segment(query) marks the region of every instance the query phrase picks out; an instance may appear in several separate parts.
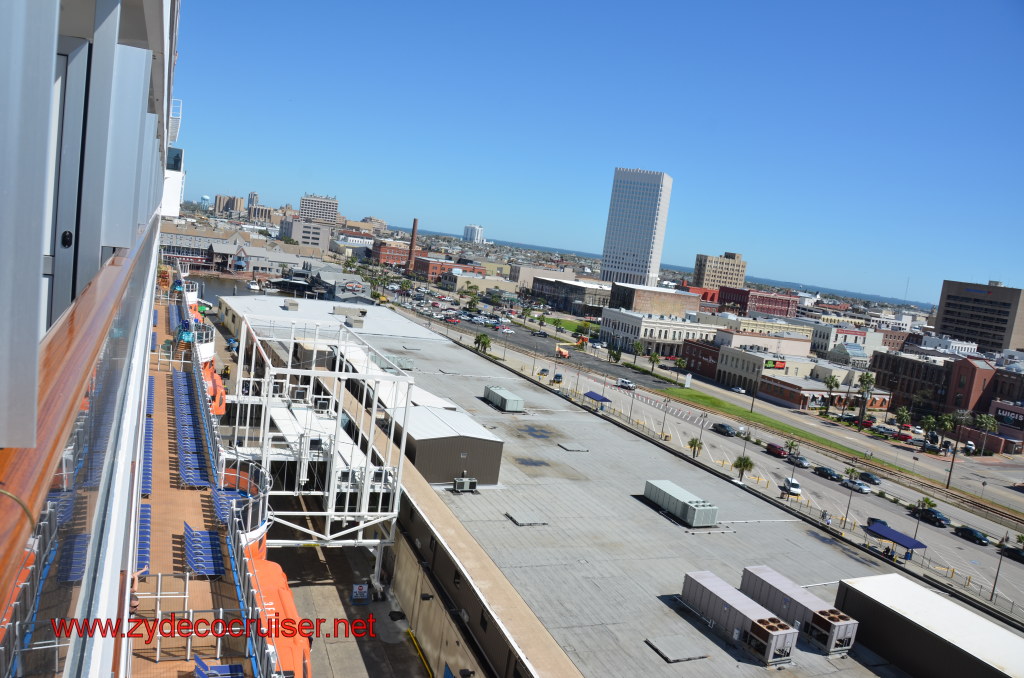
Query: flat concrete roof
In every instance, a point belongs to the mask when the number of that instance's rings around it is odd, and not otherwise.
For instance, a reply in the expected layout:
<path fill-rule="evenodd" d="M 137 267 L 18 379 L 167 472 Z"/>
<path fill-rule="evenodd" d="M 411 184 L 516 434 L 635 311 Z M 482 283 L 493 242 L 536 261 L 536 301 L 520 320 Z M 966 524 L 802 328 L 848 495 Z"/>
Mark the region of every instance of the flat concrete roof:
<path fill-rule="evenodd" d="M 477 494 L 454 495 L 436 486 L 435 490 L 515 588 L 584 675 L 603 678 L 613 675 L 672 677 L 764 676 L 764 668 L 742 651 L 729 647 L 693 615 L 680 612 L 675 603 L 687 571 L 710 570 L 737 588 L 745 566 L 766 564 L 803 586 L 815 583 L 814 592 L 825 600 L 834 600 L 839 580 L 895 571 L 892 567 L 834 539 L 734 484 L 687 462 L 450 341 L 415 341 L 377 336 L 366 341 L 386 355 L 403 349 L 415 356 L 417 385 L 451 400 L 505 442 L 498 486 L 480 488 Z M 713 529 L 691 530 L 669 520 L 640 500 L 648 478 L 664 478 L 719 507 L 719 526 Z M 506 385 L 530 404 L 522 414 L 499 413 L 478 398 L 480 384 Z M 818 676 L 839 671 L 829 658 L 801 644 L 786 672 L 794 676 Z M 682 665 L 666 663 L 644 640 L 673 636 L 695 659 Z M 848 658 L 840 668 L 845 676 L 876 676 L 876 671 Z M 528 372 L 533 368 L 510 355 L 509 368 Z M 506 516 L 529 515 L 531 526 L 519 526 Z M 492 355 L 501 356 L 501 347 L 492 348 Z"/>
<path fill-rule="evenodd" d="M 318 323 L 324 328 L 323 333 L 344 324 L 346 317 L 363 318 L 363 327 L 345 327 L 351 332 L 366 339 L 370 336 L 406 337 L 427 340 L 437 340 L 437 335 L 422 326 L 407 320 L 385 307 L 330 301 L 303 299 L 272 295 L 253 295 L 249 296 L 225 296 L 220 298 L 240 316 L 283 324 L 294 322 L 310 326 Z M 297 302 L 297 310 L 287 312 L 284 307 L 285 301 Z M 333 313 L 335 307 L 342 307 L 348 315 L 337 315 Z"/>

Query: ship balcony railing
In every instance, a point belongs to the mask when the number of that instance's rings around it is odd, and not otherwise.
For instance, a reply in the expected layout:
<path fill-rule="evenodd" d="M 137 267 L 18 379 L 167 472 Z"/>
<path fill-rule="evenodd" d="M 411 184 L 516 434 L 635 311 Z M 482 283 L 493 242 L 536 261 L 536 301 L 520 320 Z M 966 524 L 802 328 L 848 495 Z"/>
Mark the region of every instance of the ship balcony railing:
<path fill-rule="evenodd" d="M 192 329 L 194 341 L 201 344 L 209 343 L 214 341 L 215 334 L 215 330 L 213 326 L 206 323 L 203 323 L 198 325 L 193 325 Z"/>
<path fill-rule="evenodd" d="M 183 282 L 183 291 L 187 293 L 198 293 L 199 287 L 198 282 L 192 281 L 187 280 Z"/>

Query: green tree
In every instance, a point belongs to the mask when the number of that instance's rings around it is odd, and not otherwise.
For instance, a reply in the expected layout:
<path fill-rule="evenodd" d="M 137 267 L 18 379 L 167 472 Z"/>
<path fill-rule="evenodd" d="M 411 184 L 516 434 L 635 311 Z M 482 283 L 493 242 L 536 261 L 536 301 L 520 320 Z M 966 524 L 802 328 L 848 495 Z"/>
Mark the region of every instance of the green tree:
<path fill-rule="evenodd" d="M 551 319 L 547 321 L 554 327 L 556 328 L 556 330 L 561 327 L 563 321 L 559 318 L 556 317 Z"/>
<path fill-rule="evenodd" d="M 739 457 L 732 463 L 732 467 L 739 470 L 739 479 L 741 483 L 745 474 L 746 473 L 752 471 L 755 466 L 754 462 L 747 454 Z"/>
<path fill-rule="evenodd" d="M 875 383 L 875 378 L 873 374 L 869 372 L 863 372 L 858 379 L 858 391 L 860 395 L 860 415 L 858 421 L 858 429 L 863 430 L 863 422 L 868 404 L 874 389 Z"/>
<path fill-rule="evenodd" d="M 652 366 L 652 370 L 657 367 L 661 360 L 661 356 L 656 352 L 652 352 L 648 358 Z"/>
<path fill-rule="evenodd" d="M 790 455 L 794 455 L 799 449 L 800 445 L 798 441 L 794 440 L 788 440 L 784 445 L 785 448 Z"/>
<path fill-rule="evenodd" d="M 673 362 L 676 368 L 676 383 L 678 386 L 679 380 L 679 375 L 682 371 L 686 369 L 688 362 L 685 358 L 678 358 Z"/>
<path fill-rule="evenodd" d="M 981 446 L 980 453 L 984 455 L 988 434 L 998 431 L 998 422 L 993 415 L 987 414 L 980 414 L 975 417 L 974 425 L 983 432 L 983 441 Z"/>
<path fill-rule="evenodd" d="M 636 365 L 637 357 L 644 352 L 644 346 L 643 342 L 638 341 L 634 341 L 631 347 L 634 355 L 634 365 Z"/>
<path fill-rule="evenodd" d="M 848 478 L 853 479 L 855 478 L 858 472 L 854 467 L 848 467 L 844 470 Z"/>
<path fill-rule="evenodd" d="M 474 338 L 474 346 L 478 352 L 488 352 L 491 345 L 491 338 L 487 334 L 481 333 Z"/>
<path fill-rule="evenodd" d="M 827 398 L 825 412 L 826 416 L 828 416 L 832 400 L 833 392 L 837 390 L 840 386 L 840 380 L 834 375 L 830 374 L 825 378 L 824 383 L 827 390 Z"/>
<path fill-rule="evenodd" d="M 577 326 L 577 331 L 580 335 L 589 339 L 592 326 L 589 322 L 584 321 Z"/>
<path fill-rule="evenodd" d="M 616 364 L 620 362 L 622 354 L 621 350 L 615 349 L 608 349 L 608 356 L 610 361 Z"/>
<path fill-rule="evenodd" d="M 916 503 L 917 508 L 921 509 L 930 508 L 935 508 L 938 504 L 930 498 L 926 496 L 922 496 Z"/>
<path fill-rule="evenodd" d="M 298 241 L 290 237 L 287 236 L 283 236 L 279 238 L 283 243 L 292 245 L 296 245 L 299 244 Z"/>
<path fill-rule="evenodd" d="M 548 319 L 546 315 L 543 312 L 539 317 L 539 325 L 540 327 L 544 327 Z"/>
<path fill-rule="evenodd" d="M 923 430 L 927 433 L 931 432 L 936 430 L 937 422 L 935 416 L 927 415 L 921 419 L 919 423 Z"/>
<path fill-rule="evenodd" d="M 953 418 L 952 414 L 947 413 L 940 416 L 937 422 L 937 428 L 941 435 L 941 440 L 942 446 L 944 446 L 948 435 L 954 431 L 956 425 Z"/>
<path fill-rule="evenodd" d="M 911 412 L 907 407 L 901 406 L 895 411 L 894 417 L 897 424 L 902 428 L 903 425 L 911 423 Z"/>
<path fill-rule="evenodd" d="M 933 389 L 925 388 L 917 391 L 912 397 L 912 408 L 918 408 L 932 400 L 934 395 Z"/>
<path fill-rule="evenodd" d="M 701 451 L 702 451 L 703 445 L 702 441 L 699 438 L 695 437 L 688 441 L 687 445 L 691 451 L 693 457 L 695 458 L 699 456 Z"/>

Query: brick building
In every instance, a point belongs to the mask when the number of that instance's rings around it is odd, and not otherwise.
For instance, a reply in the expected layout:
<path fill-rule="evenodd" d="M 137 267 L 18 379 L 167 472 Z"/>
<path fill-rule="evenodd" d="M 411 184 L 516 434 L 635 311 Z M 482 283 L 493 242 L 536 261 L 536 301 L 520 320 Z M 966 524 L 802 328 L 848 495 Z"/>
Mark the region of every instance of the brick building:
<path fill-rule="evenodd" d="M 754 312 L 764 313 L 784 317 L 796 317 L 799 301 L 799 297 L 748 289 L 729 287 L 724 286 L 719 288 L 719 303 L 722 308 L 743 315 L 749 315 Z"/>
<path fill-rule="evenodd" d="M 371 253 L 371 260 L 377 265 L 405 266 L 409 257 L 409 243 L 404 241 L 384 240 L 377 240 L 374 243 Z M 426 251 L 418 248 L 414 251 L 414 256 L 418 257 L 426 255 Z"/>
<path fill-rule="evenodd" d="M 425 256 L 417 256 L 413 263 L 413 273 L 430 282 L 436 281 L 442 274 L 458 270 L 464 273 L 472 273 L 486 275 L 486 267 L 470 263 L 460 263 L 453 261 L 433 258 Z"/>
<path fill-rule="evenodd" d="M 650 286 L 622 283 L 613 283 L 608 304 L 610 308 L 619 308 L 644 313 L 669 316 L 684 317 L 687 312 L 699 312 L 701 298 L 695 294 Z"/>
<path fill-rule="evenodd" d="M 687 360 L 687 370 L 706 378 L 714 380 L 716 376 L 720 351 L 720 347 L 709 341 L 685 340 L 682 347 L 681 356 Z"/>

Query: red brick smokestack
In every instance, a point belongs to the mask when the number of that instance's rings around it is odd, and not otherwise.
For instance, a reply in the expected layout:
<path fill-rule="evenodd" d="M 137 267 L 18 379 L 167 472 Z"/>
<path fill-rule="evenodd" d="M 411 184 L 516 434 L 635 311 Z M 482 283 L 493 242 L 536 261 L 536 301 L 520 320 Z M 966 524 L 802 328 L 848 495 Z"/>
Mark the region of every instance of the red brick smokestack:
<path fill-rule="evenodd" d="M 415 255 L 415 251 L 418 228 L 418 219 L 414 217 L 409 250 L 409 254 L 406 266 L 406 271 L 410 273 L 413 269 Z"/>

